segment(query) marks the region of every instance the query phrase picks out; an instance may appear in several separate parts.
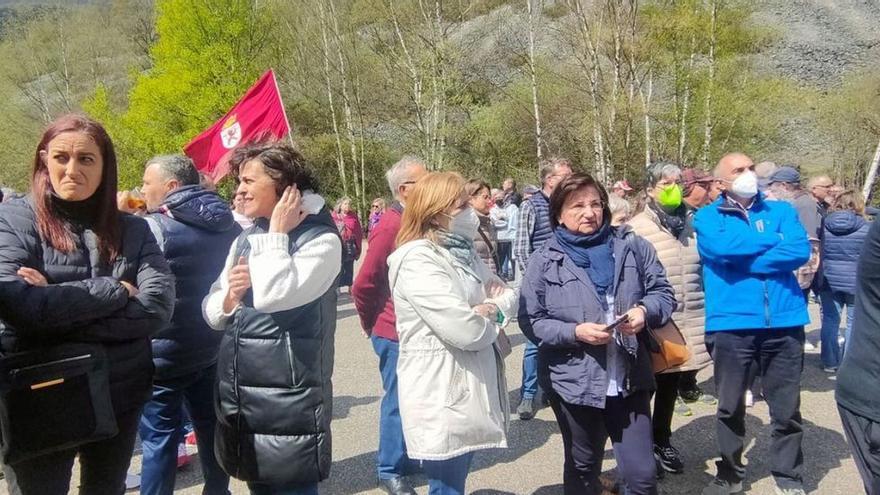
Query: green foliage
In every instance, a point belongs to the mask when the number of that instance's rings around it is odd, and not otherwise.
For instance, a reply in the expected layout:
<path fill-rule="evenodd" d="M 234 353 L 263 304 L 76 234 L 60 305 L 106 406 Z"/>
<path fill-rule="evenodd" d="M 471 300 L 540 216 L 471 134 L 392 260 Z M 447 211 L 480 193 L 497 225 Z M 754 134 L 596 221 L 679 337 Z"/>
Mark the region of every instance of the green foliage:
<path fill-rule="evenodd" d="M 106 0 L 101 4 L 28 10 L 0 23 L 0 150 L 9 162 L 0 168 L 0 183 L 24 187 L 40 127 L 62 112 L 83 110 L 107 125 L 120 157 L 120 184 L 127 189 L 140 183 L 143 163 L 154 154 L 175 152 L 219 118 L 267 68 L 274 67 L 293 130 L 292 137 L 318 175 L 330 201 L 347 193 L 362 207 L 375 196 L 388 196 L 382 172 L 403 154 L 419 154 L 432 166 L 495 182 L 511 175 L 521 184 L 537 182 L 535 122 L 527 47 L 528 27 L 523 0 L 308 0 L 124 0 Z M 568 156 L 581 170 L 609 174 L 608 180 L 625 177 L 638 182 L 643 173 L 647 146 L 651 159 L 673 159 L 685 165 L 708 167 L 726 151 L 742 150 L 762 157 L 789 148 L 793 160 L 799 151 L 786 139 L 792 122 L 804 123 L 830 139 L 837 177 L 857 180 L 872 154 L 880 127 L 880 79 L 868 74 L 850 77 L 839 90 L 825 95 L 755 69 L 753 62 L 775 39 L 774 27 L 755 24 L 754 3 L 743 0 L 648 0 L 644 2 L 580 0 L 596 51 L 595 94 L 591 94 L 592 60 L 578 28 L 576 0 L 542 2 L 536 22 L 536 70 L 543 156 Z M 711 5 L 717 5 L 713 66 Z M 703 152 L 708 123 L 712 132 L 707 154 Z M 235 184 L 227 180 L 220 191 L 230 195 Z M 651 142 L 646 145 L 646 119 Z"/>
<path fill-rule="evenodd" d="M 848 187 L 861 188 L 880 136 L 880 78 L 874 70 L 853 74 L 844 81 L 842 85 L 820 100 L 816 110 L 817 121 L 820 129 L 830 137 L 832 149 L 832 156 L 831 168 L 834 179 Z"/>

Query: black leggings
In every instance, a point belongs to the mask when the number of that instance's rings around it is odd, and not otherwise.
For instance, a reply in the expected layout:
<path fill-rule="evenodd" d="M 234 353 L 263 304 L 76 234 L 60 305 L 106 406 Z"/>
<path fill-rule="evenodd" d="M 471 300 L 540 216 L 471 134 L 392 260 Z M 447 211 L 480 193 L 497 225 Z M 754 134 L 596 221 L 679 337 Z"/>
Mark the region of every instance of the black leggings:
<path fill-rule="evenodd" d="M 68 494 L 75 457 L 79 453 L 81 469 L 79 495 L 122 495 L 125 491 L 125 479 L 133 452 L 137 428 L 141 413 L 139 408 L 116 417 L 119 434 L 111 438 L 83 445 L 78 448 L 50 454 L 16 464 L 14 467 L 4 466 L 9 492 L 14 495 L 63 495 Z"/>
<path fill-rule="evenodd" d="M 654 407 L 652 419 L 654 440 L 655 444 L 665 446 L 669 444 L 671 436 L 671 425 L 676 401 L 679 391 L 679 383 L 683 373 L 681 372 L 669 372 L 655 375 L 657 387 L 654 399 Z"/>

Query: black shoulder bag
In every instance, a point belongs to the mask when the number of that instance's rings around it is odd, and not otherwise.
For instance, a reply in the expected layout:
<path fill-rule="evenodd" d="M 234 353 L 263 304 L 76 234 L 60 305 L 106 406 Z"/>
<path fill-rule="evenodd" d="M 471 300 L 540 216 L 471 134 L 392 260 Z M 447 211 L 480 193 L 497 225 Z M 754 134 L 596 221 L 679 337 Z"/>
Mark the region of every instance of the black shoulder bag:
<path fill-rule="evenodd" d="M 110 397 L 109 382 L 109 365 L 103 349 L 100 345 L 73 343 L 66 343 L 39 350 L 10 354 L 0 358 L 0 454 L 5 464 L 12 465 L 47 454 L 76 447 L 83 444 L 112 437 L 118 432 L 115 416 Z"/>

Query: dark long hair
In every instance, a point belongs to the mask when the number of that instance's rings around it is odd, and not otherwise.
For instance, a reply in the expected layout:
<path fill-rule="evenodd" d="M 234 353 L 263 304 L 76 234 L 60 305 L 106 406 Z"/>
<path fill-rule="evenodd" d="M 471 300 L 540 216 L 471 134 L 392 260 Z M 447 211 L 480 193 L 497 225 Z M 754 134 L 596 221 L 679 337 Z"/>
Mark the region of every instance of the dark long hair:
<path fill-rule="evenodd" d="M 549 208 L 551 227 L 555 230 L 559 224 L 559 218 L 566 200 L 570 195 L 576 191 L 586 187 L 594 187 L 598 192 L 603 208 L 603 223 L 609 223 L 611 219 L 608 194 L 602 184 L 594 179 L 591 175 L 583 173 L 576 173 L 568 177 L 558 184 L 550 197 Z"/>
<path fill-rule="evenodd" d="M 95 206 L 93 230 L 98 239 L 98 247 L 102 261 L 109 263 L 116 258 L 120 250 L 121 234 L 116 198 L 117 192 L 117 160 L 111 139 L 101 124 L 85 116 L 76 114 L 68 114 L 57 119 L 49 125 L 44 132 L 35 152 L 32 173 L 31 188 L 35 209 L 37 227 L 41 235 L 53 248 L 66 253 L 72 252 L 76 247 L 75 238 L 64 218 L 60 216 L 53 205 L 52 197 L 54 190 L 51 184 L 46 162 L 41 156 L 41 151 L 47 151 L 49 142 L 61 134 L 67 132 L 79 132 L 90 136 L 100 150 L 103 164 L 101 183 L 93 195 Z"/>

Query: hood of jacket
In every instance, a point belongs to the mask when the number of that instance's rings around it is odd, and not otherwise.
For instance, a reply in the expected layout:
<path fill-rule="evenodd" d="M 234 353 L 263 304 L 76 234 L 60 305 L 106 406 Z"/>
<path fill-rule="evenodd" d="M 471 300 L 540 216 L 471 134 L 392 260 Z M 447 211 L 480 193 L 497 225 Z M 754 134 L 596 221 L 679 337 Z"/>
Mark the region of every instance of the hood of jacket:
<path fill-rule="evenodd" d="M 864 218 L 851 211 L 837 211 L 828 215 L 825 220 L 825 228 L 834 235 L 843 236 L 851 234 L 857 231 L 868 223 Z"/>
<path fill-rule="evenodd" d="M 175 190 L 167 195 L 159 211 L 169 213 L 176 220 L 184 224 L 212 232 L 224 232 L 230 229 L 236 224 L 229 206 L 217 193 L 207 190 L 198 185 L 188 185 Z"/>

